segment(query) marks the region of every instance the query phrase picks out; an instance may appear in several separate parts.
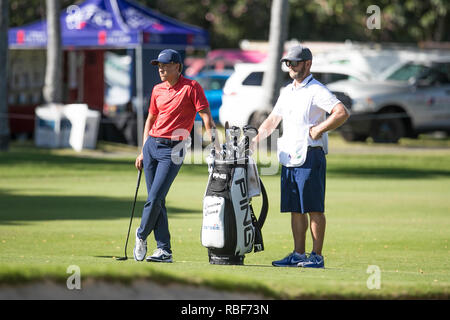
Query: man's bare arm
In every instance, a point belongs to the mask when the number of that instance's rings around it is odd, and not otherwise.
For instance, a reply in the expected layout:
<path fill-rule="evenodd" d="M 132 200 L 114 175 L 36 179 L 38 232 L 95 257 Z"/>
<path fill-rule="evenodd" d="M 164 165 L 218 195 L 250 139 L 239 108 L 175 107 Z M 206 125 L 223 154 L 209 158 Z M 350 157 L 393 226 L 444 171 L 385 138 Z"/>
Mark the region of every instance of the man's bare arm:
<path fill-rule="evenodd" d="M 337 128 L 344 124 L 347 119 L 349 118 L 349 114 L 346 108 L 342 103 L 338 103 L 332 110 L 330 116 L 326 120 L 319 124 L 310 128 L 310 135 L 313 140 L 319 139 L 324 133 Z"/>
<path fill-rule="evenodd" d="M 260 126 L 258 129 L 258 134 L 252 141 L 252 149 L 254 148 L 255 144 L 256 144 L 262 141 L 271 135 L 273 132 L 278 126 L 282 119 L 281 115 L 277 115 L 272 112 L 268 117 Z"/>

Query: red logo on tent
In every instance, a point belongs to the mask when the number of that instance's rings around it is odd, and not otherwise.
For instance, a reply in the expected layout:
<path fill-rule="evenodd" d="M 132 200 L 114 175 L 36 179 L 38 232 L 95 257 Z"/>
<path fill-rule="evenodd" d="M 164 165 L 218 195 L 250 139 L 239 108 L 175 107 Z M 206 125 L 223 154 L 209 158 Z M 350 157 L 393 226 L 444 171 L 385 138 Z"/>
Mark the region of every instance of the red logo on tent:
<path fill-rule="evenodd" d="M 195 36 L 192 34 L 188 34 L 187 37 L 187 44 L 193 44 Z"/>
<path fill-rule="evenodd" d="M 162 31 L 164 30 L 164 26 L 163 25 L 158 23 L 154 23 L 152 26 L 155 30 Z"/>
<path fill-rule="evenodd" d="M 106 43 L 107 36 L 107 32 L 103 30 L 98 33 L 98 44 L 101 45 L 105 45 Z"/>
<path fill-rule="evenodd" d="M 19 30 L 16 35 L 16 42 L 19 44 L 23 44 L 25 41 L 25 31 L 23 30 Z"/>
<path fill-rule="evenodd" d="M 86 21 L 81 21 L 79 24 L 77 29 L 80 30 L 85 28 L 87 24 Z"/>

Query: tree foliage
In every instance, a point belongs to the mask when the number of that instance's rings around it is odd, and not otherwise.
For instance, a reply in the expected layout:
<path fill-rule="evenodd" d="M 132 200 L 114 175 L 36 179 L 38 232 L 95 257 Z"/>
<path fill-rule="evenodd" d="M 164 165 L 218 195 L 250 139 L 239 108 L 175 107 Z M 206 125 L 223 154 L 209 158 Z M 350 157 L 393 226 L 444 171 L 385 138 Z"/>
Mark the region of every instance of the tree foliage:
<path fill-rule="evenodd" d="M 19 26 L 30 23 L 46 18 L 46 5 L 45 0 L 9 0 L 10 12 L 10 26 L 12 27 Z M 75 3 L 79 3 L 83 1 L 65 0 L 60 0 L 61 6 L 63 8 Z"/>
<path fill-rule="evenodd" d="M 426 1 L 410 0 L 362 0 L 358 1 L 346 0 L 289 0 L 289 33 L 288 38 L 295 38 L 299 40 L 326 41 L 344 41 L 348 39 L 359 41 L 379 41 L 402 42 L 437 41 L 450 41 L 450 23 L 448 15 L 450 8 L 450 2 L 446 0 L 430 0 Z M 241 39 L 267 40 L 269 34 L 271 1 L 267 0 L 133 0 L 161 13 L 181 21 L 207 29 L 211 35 L 211 44 L 212 48 L 237 47 Z M 10 0 L 10 26 L 16 26 L 31 22 L 45 17 L 45 0 Z M 366 22 L 368 17 L 367 8 L 371 5 L 376 5 L 380 7 L 381 15 L 381 29 L 367 29 Z M 61 0 L 61 7 L 64 8 L 71 4 L 83 2 L 72 0 Z"/>

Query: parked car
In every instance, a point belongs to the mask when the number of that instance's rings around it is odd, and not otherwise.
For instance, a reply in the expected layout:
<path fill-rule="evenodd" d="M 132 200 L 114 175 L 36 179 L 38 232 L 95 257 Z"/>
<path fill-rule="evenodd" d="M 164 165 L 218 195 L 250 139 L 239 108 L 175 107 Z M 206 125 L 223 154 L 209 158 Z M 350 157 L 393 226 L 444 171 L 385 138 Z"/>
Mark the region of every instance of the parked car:
<path fill-rule="evenodd" d="M 202 87 L 204 89 L 205 95 L 209 103 L 212 116 L 215 122 L 219 122 L 219 109 L 222 104 L 222 98 L 223 88 L 227 79 L 229 78 L 233 71 L 223 71 L 221 72 L 209 71 L 207 72 L 199 73 L 197 76 L 193 77 Z M 196 120 L 200 121 L 201 119 L 197 113 Z"/>
<path fill-rule="evenodd" d="M 263 90 L 262 85 L 264 74 L 266 68 L 266 64 L 235 64 L 235 71 L 227 81 L 223 90 L 222 103 L 219 112 L 219 119 L 223 126 L 227 120 L 230 125 L 235 125 L 241 127 L 247 124 L 257 127 L 261 124 L 271 111 L 263 107 Z M 313 62 L 311 70 L 314 77 L 324 84 L 344 79 L 356 82 L 368 80 L 368 75 L 340 65 L 329 65 L 321 64 L 316 66 Z M 291 82 L 288 72 L 282 72 L 287 69 L 279 69 L 283 77 L 283 87 Z M 335 92 L 339 99 L 343 93 Z M 344 100 L 350 101 L 348 98 Z"/>
<path fill-rule="evenodd" d="M 342 136 L 349 141 L 363 141 L 370 136 L 376 142 L 396 143 L 402 137 L 417 137 L 418 133 L 437 131 L 445 131 L 450 134 L 450 58 L 435 57 L 431 59 L 420 61 L 415 60 L 401 63 L 389 70 L 384 75 L 380 75 L 379 80 L 364 82 L 338 81 L 329 85 L 330 90 L 339 91 L 348 95 L 352 99 L 351 110 L 351 117 L 341 129 Z"/>

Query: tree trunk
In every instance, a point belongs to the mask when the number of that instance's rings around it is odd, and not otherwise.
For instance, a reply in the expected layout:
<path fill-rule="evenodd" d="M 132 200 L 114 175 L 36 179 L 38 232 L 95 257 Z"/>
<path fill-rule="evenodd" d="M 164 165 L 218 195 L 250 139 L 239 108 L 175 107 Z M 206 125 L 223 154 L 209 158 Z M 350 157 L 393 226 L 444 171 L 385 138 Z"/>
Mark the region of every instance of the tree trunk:
<path fill-rule="evenodd" d="M 269 51 L 267 61 L 267 69 L 264 74 L 263 83 L 263 91 L 265 95 L 265 107 L 267 110 L 271 110 L 275 104 L 279 94 L 282 84 L 281 82 L 282 78 L 280 60 L 282 56 L 284 48 L 284 42 L 286 41 L 288 28 L 288 15 L 289 7 L 288 0 L 272 0 L 269 42 Z"/>
<path fill-rule="evenodd" d="M 47 24 L 47 60 L 45 82 L 43 93 L 44 99 L 46 103 L 62 103 L 62 49 L 61 38 L 60 13 L 60 0 L 46 0 Z"/>
<path fill-rule="evenodd" d="M 0 0 L 0 152 L 9 150 L 9 140 L 10 134 L 8 112 L 8 95 L 7 91 L 8 73 L 8 37 L 9 15 L 9 7 L 8 0 Z"/>
<path fill-rule="evenodd" d="M 437 22 L 437 26 L 434 33 L 433 40 L 437 42 L 438 42 L 442 41 L 445 31 L 445 27 L 446 23 L 445 22 L 447 18 L 447 16 L 443 15 L 438 15 Z"/>

